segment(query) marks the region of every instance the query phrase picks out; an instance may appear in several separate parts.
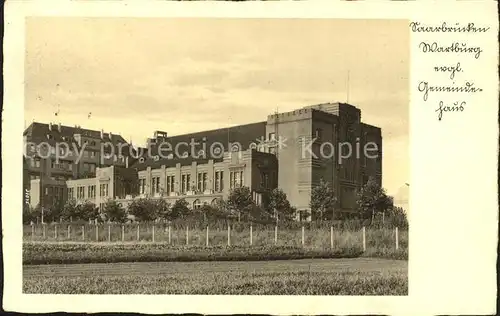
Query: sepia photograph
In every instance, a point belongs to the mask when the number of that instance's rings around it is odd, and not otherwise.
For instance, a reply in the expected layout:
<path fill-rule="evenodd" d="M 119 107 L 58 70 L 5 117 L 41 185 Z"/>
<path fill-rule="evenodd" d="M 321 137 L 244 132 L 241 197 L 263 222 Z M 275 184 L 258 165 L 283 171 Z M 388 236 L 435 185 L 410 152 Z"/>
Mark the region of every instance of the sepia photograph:
<path fill-rule="evenodd" d="M 212 295 L 343 295 L 407 296 L 409 248 L 409 107 L 410 31 L 407 20 L 362 19 L 83 17 L 61 17 L 39 16 L 25 19 L 24 95 L 22 292 L 28 294 L 189 294 Z"/>

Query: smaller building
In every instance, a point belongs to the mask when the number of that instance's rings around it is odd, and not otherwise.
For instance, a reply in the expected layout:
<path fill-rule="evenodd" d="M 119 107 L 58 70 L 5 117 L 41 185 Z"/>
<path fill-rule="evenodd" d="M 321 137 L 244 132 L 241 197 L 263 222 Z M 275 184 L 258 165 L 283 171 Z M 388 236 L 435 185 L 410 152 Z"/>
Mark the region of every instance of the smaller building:
<path fill-rule="evenodd" d="M 96 169 L 96 177 L 71 180 L 57 180 L 46 176 L 37 179 L 31 180 L 30 193 L 31 194 L 30 205 L 33 207 L 40 205 L 44 207 L 50 207 L 58 202 L 65 202 L 71 199 L 75 199 L 78 203 L 91 202 L 100 207 L 110 199 L 123 198 L 137 192 L 137 174 L 133 170 L 118 166 L 111 166 Z"/>
<path fill-rule="evenodd" d="M 118 201 L 126 206 L 135 198 L 147 197 L 164 199 L 173 204 L 177 200 L 182 198 L 186 200 L 192 208 L 198 208 L 205 204 L 213 204 L 219 199 L 226 199 L 232 189 L 240 187 L 249 187 L 256 203 L 260 204 L 262 200 L 262 194 L 265 190 L 277 188 L 278 166 L 275 155 L 258 151 L 254 149 L 249 149 L 244 151 L 225 152 L 222 159 L 193 159 L 189 157 L 158 161 L 152 160 L 138 164 L 138 194 L 127 198 L 122 198 Z"/>
<path fill-rule="evenodd" d="M 112 198 L 126 207 L 135 199 L 142 198 L 164 199 L 173 204 L 177 200 L 183 198 L 188 202 L 191 208 L 198 208 L 205 204 L 213 204 L 219 199 L 226 199 L 232 189 L 245 186 L 250 188 L 255 202 L 260 204 L 262 200 L 262 193 L 266 190 L 276 188 L 278 183 L 278 166 L 276 157 L 271 154 L 258 151 L 254 149 L 249 149 L 244 151 L 224 152 L 223 158 L 217 159 L 197 160 L 186 158 L 168 159 L 157 163 L 154 159 L 146 161 L 135 168 L 127 168 L 116 166 L 96 169 L 96 177 L 71 180 L 58 180 L 47 177 L 31 180 L 31 205 L 34 207 L 40 204 L 47 208 L 58 202 L 64 202 L 71 199 L 75 199 L 77 203 L 92 202 L 101 209 L 106 202 Z"/>

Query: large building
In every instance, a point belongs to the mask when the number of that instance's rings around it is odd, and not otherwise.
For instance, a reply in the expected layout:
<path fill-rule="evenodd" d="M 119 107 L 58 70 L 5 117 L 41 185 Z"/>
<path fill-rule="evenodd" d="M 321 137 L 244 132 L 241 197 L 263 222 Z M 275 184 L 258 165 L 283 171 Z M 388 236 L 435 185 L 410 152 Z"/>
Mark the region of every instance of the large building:
<path fill-rule="evenodd" d="M 337 210 L 350 211 L 355 209 L 356 192 L 371 176 L 382 181 L 382 142 L 381 129 L 361 122 L 361 111 L 352 105 L 341 103 L 327 103 L 302 108 L 294 111 L 269 115 L 266 121 L 238 126 L 169 137 L 167 132 L 156 131 L 153 137 L 148 139 L 148 150 L 131 151 L 129 146 L 121 136 L 95 131 L 65 127 L 60 125 L 33 123 L 25 132 L 26 141 L 37 144 L 48 141 L 54 145 L 59 142 L 76 143 L 75 148 L 82 148 L 83 144 L 90 145 L 76 165 L 74 156 L 59 164 L 54 164 L 54 157 L 43 158 L 28 156 L 29 166 L 28 171 L 31 178 L 31 205 L 49 205 L 56 200 L 74 198 L 78 201 L 90 200 L 99 206 L 108 199 L 116 199 L 125 206 L 135 198 L 148 196 L 173 202 L 180 198 L 185 198 L 193 208 L 225 198 L 233 188 L 244 186 L 251 188 L 255 202 L 260 203 L 262 191 L 278 187 L 286 193 L 291 204 L 304 214 L 308 212 L 312 189 L 323 180 L 331 185 L 338 198 Z M 124 154 L 114 156 L 100 150 L 103 142 L 111 143 L 111 147 L 125 147 Z M 371 145 L 369 157 L 363 150 Z"/>
<path fill-rule="evenodd" d="M 25 151 L 24 155 L 25 163 L 25 177 L 30 180 L 30 206 L 40 205 L 47 208 L 57 202 L 61 202 L 67 199 L 67 184 L 69 180 L 86 179 L 92 179 L 96 177 L 98 168 L 113 166 L 127 168 L 134 162 L 129 145 L 120 135 L 99 131 L 84 129 L 78 126 L 72 127 L 52 123 L 46 124 L 33 122 L 24 132 Z"/>

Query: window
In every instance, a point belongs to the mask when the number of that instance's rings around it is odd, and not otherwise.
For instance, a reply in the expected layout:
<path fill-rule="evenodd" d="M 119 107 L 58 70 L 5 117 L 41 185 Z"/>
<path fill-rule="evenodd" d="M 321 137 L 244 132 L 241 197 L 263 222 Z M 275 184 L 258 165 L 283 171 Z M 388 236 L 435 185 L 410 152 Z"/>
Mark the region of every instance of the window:
<path fill-rule="evenodd" d="M 83 199 L 85 196 L 85 187 L 81 186 L 80 186 L 78 187 L 77 188 L 77 199 Z"/>
<path fill-rule="evenodd" d="M 173 193 L 175 189 L 174 187 L 174 183 L 175 177 L 173 176 L 167 176 L 166 181 L 166 190 L 167 194 Z"/>
<path fill-rule="evenodd" d="M 185 193 L 190 190 L 190 174 L 183 174 L 181 177 L 181 192 L 184 193 Z"/>
<path fill-rule="evenodd" d="M 34 161 L 34 166 L 38 168 L 40 167 L 41 163 L 40 159 L 39 158 L 35 158 Z"/>
<path fill-rule="evenodd" d="M 261 187 L 264 188 L 269 188 L 269 174 L 266 172 L 262 172 L 261 175 Z"/>
<path fill-rule="evenodd" d="M 241 169 L 238 169 L 230 171 L 230 189 L 238 188 L 243 186 L 243 170 Z"/>
<path fill-rule="evenodd" d="M 68 188 L 68 199 L 73 199 L 74 197 L 74 188 Z"/>
<path fill-rule="evenodd" d="M 95 198 L 96 192 L 96 186 L 94 185 L 90 185 L 88 188 L 88 198 Z"/>
<path fill-rule="evenodd" d="M 145 194 L 146 184 L 146 179 L 139 179 L 139 193 L 141 194 Z"/>
<path fill-rule="evenodd" d="M 102 197 L 104 197 L 108 196 L 108 184 L 101 184 L 100 187 L 100 196 Z"/>
<path fill-rule="evenodd" d="M 96 157 L 96 152 L 92 151 L 91 153 L 90 151 L 90 157 L 92 158 Z"/>
<path fill-rule="evenodd" d="M 153 177 L 152 180 L 152 186 L 153 194 L 156 194 L 160 192 L 160 177 Z"/>
<path fill-rule="evenodd" d="M 205 172 L 201 172 L 203 173 L 198 173 L 198 179 L 197 187 L 198 191 L 203 192 L 207 189 L 207 173 Z"/>
<path fill-rule="evenodd" d="M 215 192 L 222 192 L 224 187 L 223 178 L 223 171 L 216 171 L 215 174 L 215 184 L 214 188 Z"/>
<path fill-rule="evenodd" d="M 273 133 L 269 133 L 268 138 L 268 140 L 275 140 L 276 139 L 275 135 L 276 136 L 274 132 Z"/>
<path fill-rule="evenodd" d="M 203 205 L 199 199 L 196 199 L 193 203 L 193 209 L 200 209 L 202 206 Z"/>

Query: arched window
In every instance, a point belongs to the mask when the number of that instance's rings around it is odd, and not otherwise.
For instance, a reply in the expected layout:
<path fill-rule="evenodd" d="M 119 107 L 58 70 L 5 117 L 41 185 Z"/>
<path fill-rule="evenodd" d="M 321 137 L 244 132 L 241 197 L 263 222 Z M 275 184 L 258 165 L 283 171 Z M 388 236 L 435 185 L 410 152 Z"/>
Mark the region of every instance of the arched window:
<path fill-rule="evenodd" d="M 197 209 L 201 208 L 203 204 L 201 202 L 199 199 L 196 199 L 193 203 L 193 209 Z"/>
<path fill-rule="evenodd" d="M 216 206 L 218 202 L 220 199 L 219 198 L 215 198 L 211 201 L 211 205 L 214 206 Z"/>

